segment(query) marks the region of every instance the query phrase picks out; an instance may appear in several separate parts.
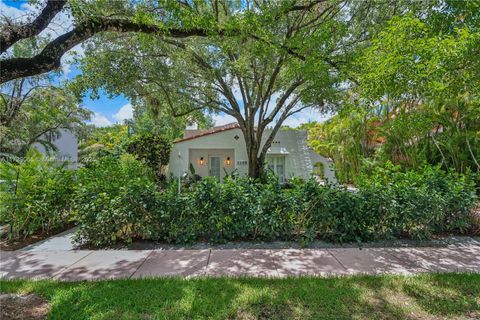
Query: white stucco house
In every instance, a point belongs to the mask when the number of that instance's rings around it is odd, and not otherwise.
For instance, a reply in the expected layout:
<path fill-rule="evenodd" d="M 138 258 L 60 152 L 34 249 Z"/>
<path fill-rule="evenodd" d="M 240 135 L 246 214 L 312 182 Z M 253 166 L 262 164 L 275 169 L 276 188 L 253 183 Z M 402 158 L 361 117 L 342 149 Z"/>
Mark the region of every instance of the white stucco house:
<path fill-rule="evenodd" d="M 189 167 L 192 163 L 196 173 L 202 177 L 209 176 L 214 176 L 221 180 L 227 175 L 235 171 L 241 175 L 246 175 L 248 171 L 248 160 L 245 143 L 242 132 L 237 123 L 234 123 L 205 130 L 185 130 L 184 137 L 175 141 L 170 157 L 168 173 L 177 178 L 189 172 Z M 268 168 L 274 171 L 282 182 L 294 176 L 307 179 L 312 176 L 315 164 L 319 162 L 323 164 L 325 178 L 332 182 L 336 182 L 332 164 L 330 160 L 315 153 L 307 144 L 307 132 L 298 130 L 279 130 L 267 154 L 266 160 Z M 269 134 L 267 129 L 265 136 Z"/>
<path fill-rule="evenodd" d="M 34 147 L 42 153 L 46 155 L 53 156 L 57 161 L 62 162 L 67 162 L 69 168 L 76 169 L 78 164 L 78 147 L 77 138 L 75 134 L 74 129 L 67 129 L 63 128 L 59 130 L 58 129 L 58 133 L 48 133 L 42 138 L 48 141 L 56 147 L 56 151 L 52 150 L 47 151 L 44 145 L 35 142 Z"/>

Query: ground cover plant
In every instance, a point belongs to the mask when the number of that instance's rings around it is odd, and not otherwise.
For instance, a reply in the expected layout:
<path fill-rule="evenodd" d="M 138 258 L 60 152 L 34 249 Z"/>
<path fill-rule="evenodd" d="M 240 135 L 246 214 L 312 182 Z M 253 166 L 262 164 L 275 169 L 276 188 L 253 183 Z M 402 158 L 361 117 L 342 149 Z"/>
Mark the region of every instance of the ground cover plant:
<path fill-rule="evenodd" d="M 478 319 L 480 315 L 480 274 L 421 274 L 414 276 L 358 276 L 335 278 L 314 278 L 310 277 L 278 279 L 256 278 L 203 278 L 186 280 L 177 278 L 81 282 L 29 281 L 24 280 L 8 281 L 0 281 L 0 293 L 35 293 L 47 299 L 51 306 L 49 315 L 51 319 L 253 319 L 433 319 Z"/>

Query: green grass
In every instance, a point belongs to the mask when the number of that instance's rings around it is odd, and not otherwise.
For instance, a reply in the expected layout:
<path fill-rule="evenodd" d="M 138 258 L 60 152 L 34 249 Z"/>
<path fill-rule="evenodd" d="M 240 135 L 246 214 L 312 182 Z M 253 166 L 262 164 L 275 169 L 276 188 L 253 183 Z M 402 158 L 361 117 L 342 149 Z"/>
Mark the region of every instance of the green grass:
<path fill-rule="evenodd" d="M 254 278 L 202 278 L 189 280 L 174 278 L 65 283 L 52 281 L 0 281 L 0 292 L 36 293 L 46 298 L 52 305 L 50 319 L 256 319 L 432 319 L 459 318 L 476 319 L 480 318 L 480 274 L 421 274 L 414 276 L 358 276 L 335 278 L 314 278 L 310 277 L 278 279 Z"/>

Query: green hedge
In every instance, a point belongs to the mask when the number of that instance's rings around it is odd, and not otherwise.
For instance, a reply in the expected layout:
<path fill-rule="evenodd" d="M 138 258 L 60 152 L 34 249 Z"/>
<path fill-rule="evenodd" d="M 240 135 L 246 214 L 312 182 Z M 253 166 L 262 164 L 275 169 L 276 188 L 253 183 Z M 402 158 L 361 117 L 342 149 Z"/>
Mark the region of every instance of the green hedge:
<path fill-rule="evenodd" d="M 275 178 L 262 185 L 247 178 L 229 177 L 222 184 L 210 177 L 195 183 L 178 195 L 177 186 L 174 182 L 165 190 L 156 190 L 152 171 L 129 155 L 119 159 L 107 158 L 100 160 L 95 166 L 79 170 L 79 185 L 75 194 L 75 205 L 79 227 L 76 239 L 77 243 L 99 246 L 141 238 L 176 243 L 189 243 L 197 241 L 206 241 L 217 243 L 235 240 L 295 240 L 307 243 L 315 239 L 319 239 L 336 242 L 365 241 L 394 238 L 428 239 L 434 234 L 449 232 L 462 234 L 469 226 L 469 209 L 476 204 L 475 184 L 470 177 L 453 173 L 446 173 L 436 168 L 426 167 L 419 172 L 402 172 L 396 167 L 377 168 L 371 175 L 360 177 L 359 190 L 355 193 L 332 185 L 322 186 L 315 181 L 292 180 L 287 186 L 281 186 Z"/>
<path fill-rule="evenodd" d="M 129 154 L 124 154 L 119 158 L 112 156 L 105 156 L 92 163 L 87 167 L 79 169 L 76 191 L 73 198 L 77 221 L 80 227 L 74 238 L 78 243 L 89 243 L 93 245 L 102 245 L 139 237 L 149 232 L 149 217 L 154 209 L 155 199 L 155 192 L 154 175 L 152 170 Z"/>

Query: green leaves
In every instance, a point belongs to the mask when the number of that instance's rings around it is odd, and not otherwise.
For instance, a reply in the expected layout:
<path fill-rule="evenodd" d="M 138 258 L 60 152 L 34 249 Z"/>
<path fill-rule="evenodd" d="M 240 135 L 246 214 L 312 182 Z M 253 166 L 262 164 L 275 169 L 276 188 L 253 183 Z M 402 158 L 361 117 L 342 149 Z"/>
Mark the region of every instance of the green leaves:
<path fill-rule="evenodd" d="M 430 21 L 428 15 L 425 19 L 417 18 L 412 14 L 408 14 L 401 17 L 394 17 L 380 33 L 376 36 L 357 61 L 358 72 L 357 76 L 361 83 L 360 90 L 366 98 L 373 100 L 378 100 L 386 95 L 401 102 L 407 99 L 423 99 L 427 101 L 440 101 L 444 103 L 458 98 L 459 94 L 476 92 L 474 88 L 478 88 L 480 80 L 479 65 L 476 52 L 479 45 L 480 35 L 475 29 L 467 25 L 460 27 L 453 28 L 447 33 L 442 32 L 434 22 Z"/>
<path fill-rule="evenodd" d="M 25 160 L 19 163 L 15 164 L 4 161 L 0 162 L 0 199 L 2 204 L 0 208 L 0 223 L 9 225 L 12 229 L 8 237 L 15 238 L 25 237 L 38 232 L 48 232 L 65 225 L 70 222 L 72 217 L 71 208 L 71 197 L 74 185 L 74 172 L 63 168 L 62 164 L 45 157 L 35 149 L 31 149 L 27 154 Z"/>
<path fill-rule="evenodd" d="M 130 158 L 117 161 L 104 159 L 101 165 L 92 170 L 82 169 L 80 179 L 82 185 L 76 195 L 80 226 L 77 241 L 101 246 L 120 241 L 131 241 L 136 238 L 182 244 L 203 241 L 214 243 L 243 240 L 260 240 L 264 241 L 293 240 L 306 244 L 316 239 L 338 242 L 359 242 L 383 239 L 402 238 L 429 239 L 433 234 L 448 232 L 460 234 L 469 227 L 469 211 L 476 202 L 475 188 L 470 176 L 442 172 L 439 168 L 425 166 L 421 171 L 403 172 L 397 167 L 390 164 L 383 168 L 377 168 L 368 176 L 361 176 L 358 192 L 350 192 L 341 187 L 321 186 L 313 179 L 308 181 L 294 180 L 282 187 L 274 177 L 264 185 L 249 178 L 229 177 L 222 183 L 213 178 L 206 178 L 192 184 L 178 195 L 176 181 L 172 182 L 166 190 L 156 191 L 150 179 L 139 173 L 140 163 Z M 126 166 L 132 169 L 125 172 Z"/>
<path fill-rule="evenodd" d="M 153 182 L 153 171 L 137 160 L 132 155 L 126 154 L 118 158 L 111 156 L 106 156 L 92 163 L 89 167 L 80 169 L 78 173 L 78 186 L 75 193 L 74 202 L 76 213 L 76 219 L 79 225 L 79 230 L 75 237 L 78 244 L 89 243 L 98 246 L 105 245 L 121 241 L 129 241 L 133 238 L 138 238 L 149 224 L 149 219 L 154 201 L 153 197 L 155 186 Z"/>
<path fill-rule="evenodd" d="M 137 135 L 131 140 L 127 146 L 127 151 L 135 156 L 139 159 L 145 161 L 148 166 L 156 173 L 157 179 L 161 180 L 165 180 L 165 168 L 169 161 L 170 154 L 172 147 L 172 141 L 167 138 L 149 133 L 150 134 Z"/>
<path fill-rule="evenodd" d="M 20 156 L 24 156 L 28 149 L 35 143 L 40 143 L 44 145 L 47 151 L 55 151 L 52 144 L 46 138 L 47 135 L 56 135 L 60 134 L 60 129 L 79 130 L 85 126 L 84 121 L 89 118 L 91 112 L 79 105 L 77 99 L 64 89 L 59 87 L 35 84 L 21 80 L 19 81 L 15 80 L 11 85 L 10 90 L 11 94 L 0 93 L 4 99 L 0 99 L 0 150 Z"/>

